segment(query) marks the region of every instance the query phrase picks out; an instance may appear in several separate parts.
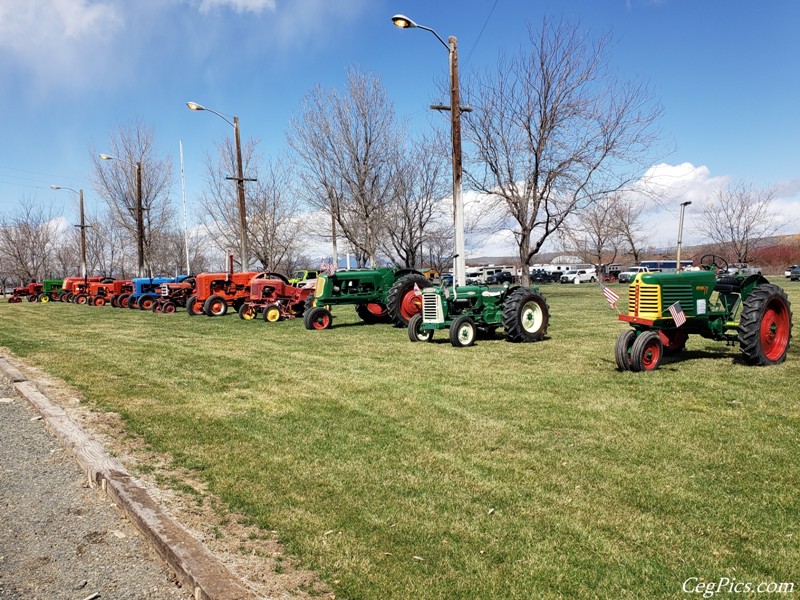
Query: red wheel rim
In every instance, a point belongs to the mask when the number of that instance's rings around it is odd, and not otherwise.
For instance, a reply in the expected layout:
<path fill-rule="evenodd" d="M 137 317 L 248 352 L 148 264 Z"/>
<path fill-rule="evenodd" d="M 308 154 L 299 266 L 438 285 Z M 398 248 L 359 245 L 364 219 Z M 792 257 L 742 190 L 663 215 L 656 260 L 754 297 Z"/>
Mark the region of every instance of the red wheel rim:
<path fill-rule="evenodd" d="M 224 304 L 220 301 L 216 301 L 211 304 L 211 312 L 216 315 L 221 314 Z"/>
<path fill-rule="evenodd" d="M 321 314 L 314 317 L 313 322 L 313 327 L 318 330 L 323 330 L 328 328 L 330 324 L 331 317 L 327 314 Z"/>
<path fill-rule="evenodd" d="M 654 370 L 657 366 L 659 362 L 661 349 L 658 342 L 661 340 L 654 340 L 648 342 L 644 348 L 642 354 L 642 366 L 644 371 Z"/>
<path fill-rule="evenodd" d="M 174 304 L 168 303 L 170 304 L 165 304 L 162 308 L 162 312 L 167 314 L 171 314 L 175 312 L 176 308 Z"/>
<path fill-rule="evenodd" d="M 153 301 L 149 299 L 145 299 L 144 301 L 140 301 L 140 308 L 144 310 L 148 310 L 152 309 Z"/>
<path fill-rule="evenodd" d="M 104 306 L 105 304 L 105 299 L 101 297 L 100 297 L 95 300 L 95 306 Z"/>
<path fill-rule="evenodd" d="M 410 320 L 415 315 L 421 312 L 422 308 L 422 297 L 414 293 L 414 290 L 409 290 L 404 296 L 400 304 L 400 313 L 406 320 Z"/>
<path fill-rule="evenodd" d="M 368 312 L 378 317 L 384 317 L 387 313 L 387 309 L 383 305 L 376 303 L 368 303 L 365 305 Z"/>
<path fill-rule="evenodd" d="M 765 355 L 771 362 L 780 359 L 787 347 L 789 339 L 789 321 L 788 312 L 784 303 L 778 300 L 774 300 L 768 304 L 761 322 L 760 331 L 761 344 Z"/>

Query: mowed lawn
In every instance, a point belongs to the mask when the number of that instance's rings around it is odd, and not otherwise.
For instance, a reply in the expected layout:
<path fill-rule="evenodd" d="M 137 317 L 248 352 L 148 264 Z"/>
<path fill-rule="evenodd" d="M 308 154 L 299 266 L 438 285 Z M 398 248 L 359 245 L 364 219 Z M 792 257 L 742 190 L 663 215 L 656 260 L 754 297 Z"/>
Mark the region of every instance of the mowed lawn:
<path fill-rule="evenodd" d="M 278 531 L 289 552 L 327 581 L 340 599 L 525 598 L 648 598 L 683 595 L 682 583 L 692 576 L 714 582 L 725 576 L 743 582 L 794 582 L 800 565 L 800 344 L 796 338 L 785 364 L 764 369 L 742 365 L 738 348 L 691 337 L 686 351 L 653 373 L 618 373 L 613 358 L 614 339 L 623 328 L 596 285 L 543 286 L 552 314 L 548 340 L 534 344 L 510 344 L 497 337 L 460 350 L 452 347 L 440 331 L 435 344 L 410 343 L 404 330 L 385 325 L 360 325 L 351 307 L 336 308 L 333 330 L 306 332 L 300 320 L 270 324 L 236 317 L 206 318 L 51 303 L 0 305 L 0 346 L 78 387 L 97 409 L 115 411 L 155 450 L 171 454 L 178 465 L 193 469 L 226 504 L 266 529 Z M 800 285 L 780 277 L 773 280 L 784 287 L 800 314 Z"/>

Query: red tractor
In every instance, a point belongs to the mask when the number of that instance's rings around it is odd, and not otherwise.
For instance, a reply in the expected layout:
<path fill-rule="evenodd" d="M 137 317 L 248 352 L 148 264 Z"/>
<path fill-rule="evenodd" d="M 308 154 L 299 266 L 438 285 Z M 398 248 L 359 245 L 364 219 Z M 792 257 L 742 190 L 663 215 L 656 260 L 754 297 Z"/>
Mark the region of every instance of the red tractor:
<path fill-rule="evenodd" d="M 62 292 L 58 295 L 58 300 L 64 302 L 72 302 L 75 295 L 83 292 L 84 294 L 88 289 L 88 283 L 99 282 L 103 280 L 103 278 L 98 276 L 93 276 L 91 277 L 70 277 L 64 278 L 62 286 Z"/>
<path fill-rule="evenodd" d="M 187 303 L 190 297 L 195 296 L 195 287 L 196 281 L 194 276 L 185 277 L 178 282 L 172 282 L 162 283 L 160 287 L 160 296 L 156 299 L 151 308 L 152 312 L 159 312 L 167 314 L 171 314 L 175 312 L 178 307 L 187 307 Z"/>
<path fill-rule="evenodd" d="M 202 273 L 196 276 L 196 282 L 194 294 L 186 301 L 187 313 L 191 316 L 202 314 L 209 316 L 222 316 L 226 314 L 229 306 L 238 311 L 243 303 L 249 299 L 251 279 L 263 277 L 263 273 L 255 272 L 233 272 L 233 256 L 229 254 L 229 271 L 224 273 Z"/>
<path fill-rule="evenodd" d="M 265 273 L 251 281 L 249 299 L 241 305 L 238 312 L 241 319 L 251 320 L 261 313 L 266 322 L 275 322 L 285 318 L 290 319 L 302 316 L 308 299 L 313 296 L 315 286 L 299 287 L 290 284 L 288 279 L 279 273 Z"/>
<path fill-rule="evenodd" d="M 26 298 L 28 302 L 37 302 L 42 291 L 42 284 L 37 282 L 31 282 L 25 286 L 14 288 L 12 294 L 7 301 L 10 303 L 21 303 L 23 298 Z"/>
<path fill-rule="evenodd" d="M 106 279 L 100 282 L 90 282 L 86 291 L 76 294 L 73 301 L 78 304 L 87 304 L 93 306 L 103 306 L 109 302 L 114 291 L 114 282 Z"/>
<path fill-rule="evenodd" d="M 123 299 L 127 300 L 127 298 L 133 290 L 132 282 L 130 279 L 126 280 L 119 279 L 114 281 L 112 285 L 112 289 L 109 297 L 108 298 L 108 302 L 112 307 L 119 308 L 127 308 L 127 303 L 124 307 L 121 302 Z"/>

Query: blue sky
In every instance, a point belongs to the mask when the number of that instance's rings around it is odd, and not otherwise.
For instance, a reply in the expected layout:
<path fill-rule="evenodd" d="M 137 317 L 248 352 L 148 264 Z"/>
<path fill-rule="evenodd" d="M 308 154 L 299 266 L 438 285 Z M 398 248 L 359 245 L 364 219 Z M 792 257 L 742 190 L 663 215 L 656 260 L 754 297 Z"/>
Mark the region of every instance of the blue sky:
<path fill-rule="evenodd" d="M 1 0 L 0 11 L 0 213 L 15 209 L 23 198 L 62 210 L 69 220 L 76 217 L 69 193 L 50 191 L 50 183 L 85 189 L 89 208 L 99 201 L 91 189 L 90 150 L 105 151 L 112 131 L 140 120 L 154 127 L 161 152 L 172 154 L 175 170 L 174 202 L 180 202 L 178 139 L 183 140 L 190 214 L 203 183 L 202 162 L 215 142 L 230 132 L 229 126 L 212 114 L 191 112 L 184 105 L 189 99 L 240 118 L 243 139 L 259 138 L 262 152 L 274 155 L 286 151 L 285 130 L 292 113 L 299 111 L 301 99 L 313 86 L 342 87 L 347 66 L 358 65 L 380 77 L 401 118 L 409 119 L 410 127 L 421 132 L 443 117 L 426 108 L 436 97 L 436 83 L 446 77 L 447 51 L 426 31 L 395 29 L 389 18 L 398 11 L 438 31 L 441 36 L 457 35 L 462 73 L 495 64 L 499 52 L 515 52 L 528 39 L 528 26 L 538 26 L 543 15 L 579 19 L 592 35 L 612 31 L 615 41 L 609 66 L 622 78 L 648 80 L 665 110 L 660 124 L 665 147 L 674 148 L 658 169 L 666 180 L 682 182 L 673 204 L 686 197 L 701 201 L 716 184 L 740 179 L 778 188 L 778 209 L 787 222 L 787 232 L 800 230 L 800 77 L 800 3 L 793 0 L 754 2 L 713 0 L 461 0 L 457 2 L 353 0 Z M 654 236 L 675 241 L 674 209 L 653 212 Z"/>

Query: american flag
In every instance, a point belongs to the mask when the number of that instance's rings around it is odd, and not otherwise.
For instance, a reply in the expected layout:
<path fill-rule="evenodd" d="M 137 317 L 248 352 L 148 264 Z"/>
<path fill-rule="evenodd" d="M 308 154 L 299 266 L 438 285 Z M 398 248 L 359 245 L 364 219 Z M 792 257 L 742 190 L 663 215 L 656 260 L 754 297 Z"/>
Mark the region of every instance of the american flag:
<path fill-rule="evenodd" d="M 323 258 L 320 267 L 320 271 L 323 272 L 327 272 L 328 270 L 328 266 L 327 259 L 325 258 Z"/>
<path fill-rule="evenodd" d="M 616 309 L 616 304 L 620 297 L 613 290 L 606 286 L 601 283 L 600 287 L 604 295 L 611 306 Z"/>
<path fill-rule="evenodd" d="M 327 269 L 329 275 L 333 275 L 335 273 L 336 269 L 336 265 L 333 260 L 332 258 L 328 264 Z"/>
<path fill-rule="evenodd" d="M 679 301 L 668 307 L 668 310 L 675 322 L 676 327 L 680 327 L 686 322 L 686 318 L 685 314 L 682 309 Z"/>
<path fill-rule="evenodd" d="M 447 284 L 443 284 L 442 287 L 443 294 L 446 299 L 449 299 L 450 297 L 450 293 L 449 288 L 445 285 Z"/>
<path fill-rule="evenodd" d="M 415 282 L 414 284 L 413 291 L 416 297 L 417 296 L 422 296 L 422 292 L 417 283 Z"/>

